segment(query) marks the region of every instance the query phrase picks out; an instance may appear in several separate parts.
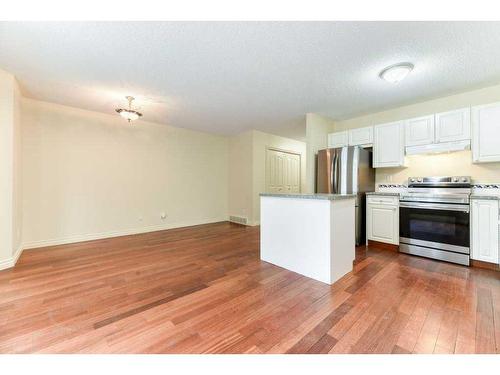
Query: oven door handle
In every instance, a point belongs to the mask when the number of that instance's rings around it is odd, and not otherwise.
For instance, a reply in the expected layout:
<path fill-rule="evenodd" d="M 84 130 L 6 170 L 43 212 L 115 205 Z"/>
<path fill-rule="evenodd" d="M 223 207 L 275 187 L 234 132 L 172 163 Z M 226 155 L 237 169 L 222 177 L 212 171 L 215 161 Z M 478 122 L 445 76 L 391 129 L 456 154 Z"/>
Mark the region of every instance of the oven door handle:
<path fill-rule="evenodd" d="M 416 208 L 436 210 L 441 210 L 458 211 L 468 213 L 470 212 L 469 206 L 459 205 L 446 204 L 442 204 L 432 203 L 434 204 L 416 203 L 412 202 L 410 203 L 404 202 L 400 202 L 400 207 L 409 208 Z"/>

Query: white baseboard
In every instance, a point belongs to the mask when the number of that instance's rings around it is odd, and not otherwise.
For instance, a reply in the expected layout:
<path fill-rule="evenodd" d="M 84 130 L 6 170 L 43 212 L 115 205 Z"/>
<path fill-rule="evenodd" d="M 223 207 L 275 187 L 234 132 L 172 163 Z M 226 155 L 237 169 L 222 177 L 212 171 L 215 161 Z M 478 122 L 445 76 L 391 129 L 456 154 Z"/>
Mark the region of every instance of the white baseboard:
<path fill-rule="evenodd" d="M 23 250 L 23 247 L 21 246 L 20 245 L 16 252 L 13 256 L 2 261 L 0 261 L 0 270 L 6 269 L 9 268 L 14 267 L 21 254 Z"/>
<path fill-rule="evenodd" d="M 218 217 L 216 218 L 212 218 L 200 220 L 164 224 L 114 231 L 77 235 L 53 239 L 31 241 L 23 243 L 12 257 L 0 261 L 0 270 L 6 269 L 14 267 L 22 253 L 26 249 L 30 249 L 74 243 L 109 238 L 157 231 L 206 224 L 229 220 L 227 217 Z"/>
<path fill-rule="evenodd" d="M 116 237 L 136 234 L 145 233 L 164 230 L 178 228 L 224 221 L 228 221 L 228 217 L 223 217 L 211 218 L 207 219 L 197 220 L 148 226 L 139 228 L 134 228 L 122 230 L 76 235 L 66 237 L 50 239 L 30 241 L 23 243 L 22 249 L 29 249 L 60 245 L 80 242 L 94 240 Z"/>
<path fill-rule="evenodd" d="M 13 265 L 12 258 L 8 258 L 4 260 L 0 260 L 0 270 L 1 270 L 13 267 Z"/>
<path fill-rule="evenodd" d="M 24 249 L 25 248 L 21 245 L 20 244 L 16 252 L 13 257 L 13 267 L 16 264 Z"/>

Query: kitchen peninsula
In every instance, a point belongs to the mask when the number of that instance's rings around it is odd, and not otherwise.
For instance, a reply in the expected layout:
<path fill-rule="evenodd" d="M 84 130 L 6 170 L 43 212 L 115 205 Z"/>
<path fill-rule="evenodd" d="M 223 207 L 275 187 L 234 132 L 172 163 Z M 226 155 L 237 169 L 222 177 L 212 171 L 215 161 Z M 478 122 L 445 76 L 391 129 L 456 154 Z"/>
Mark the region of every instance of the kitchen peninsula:
<path fill-rule="evenodd" d="M 355 253 L 355 195 L 351 194 L 281 194 L 261 193 L 261 200 L 261 259 L 265 261 L 331 285 L 352 270 Z"/>

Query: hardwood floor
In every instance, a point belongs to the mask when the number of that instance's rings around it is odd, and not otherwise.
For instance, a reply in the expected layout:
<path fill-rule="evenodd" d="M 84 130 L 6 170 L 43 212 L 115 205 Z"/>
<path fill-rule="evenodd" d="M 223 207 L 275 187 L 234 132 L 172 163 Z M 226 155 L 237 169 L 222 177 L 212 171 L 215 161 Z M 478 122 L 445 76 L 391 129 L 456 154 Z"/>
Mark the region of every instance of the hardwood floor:
<path fill-rule="evenodd" d="M 0 352 L 5 353 L 281 353 L 500 353 L 500 272 L 469 268 L 372 248 L 358 247 L 355 270 L 331 287 L 259 260 L 259 228 L 238 226 L 227 222 L 194 227 L 25 251 L 14 269 L 0 271 Z"/>

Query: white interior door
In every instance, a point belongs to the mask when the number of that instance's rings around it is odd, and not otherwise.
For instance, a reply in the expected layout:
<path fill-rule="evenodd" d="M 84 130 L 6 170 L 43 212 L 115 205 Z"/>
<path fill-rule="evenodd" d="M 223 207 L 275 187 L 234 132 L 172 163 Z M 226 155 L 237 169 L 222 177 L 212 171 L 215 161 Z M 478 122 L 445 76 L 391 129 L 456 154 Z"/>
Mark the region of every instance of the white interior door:
<path fill-rule="evenodd" d="M 266 166 L 266 192 L 273 193 L 300 193 L 300 155 L 272 149 L 267 149 Z"/>

